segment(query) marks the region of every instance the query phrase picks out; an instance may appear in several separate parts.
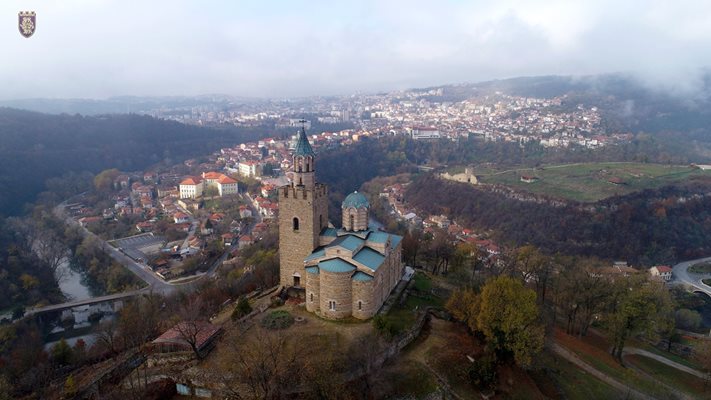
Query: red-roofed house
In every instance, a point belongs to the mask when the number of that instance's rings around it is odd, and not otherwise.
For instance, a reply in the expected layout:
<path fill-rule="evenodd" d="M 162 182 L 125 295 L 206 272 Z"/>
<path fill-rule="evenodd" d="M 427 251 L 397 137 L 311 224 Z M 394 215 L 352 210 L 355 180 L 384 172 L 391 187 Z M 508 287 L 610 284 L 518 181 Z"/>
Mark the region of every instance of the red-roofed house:
<path fill-rule="evenodd" d="M 195 351 L 201 358 L 208 354 L 210 350 L 214 347 L 216 340 L 222 331 L 222 328 L 214 325 L 206 321 L 184 321 L 179 323 L 164 333 L 152 342 L 152 346 L 156 351 L 161 353 L 184 352 Z"/>
<path fill-rule="evenodd" d="M 203 190 L 203 183 L 201 178 L 197 177 L 188 177 L 180 182 L 180 199 L 192 198 L 193 199 L 202 196 Z"/>
<path fill-rule="evenodd" d="M 666 282 L 670 281 L 672 278 L 672 268 L 668 266 L 663 265 L 661 266 L 653 266 L 649 271 L 652 277 L 661 279 Z"/>
<path fill-rule="evenodd" d="M 241 249 L 252 244 L 253 242 L 253 240 L 251 236 L 247 235 L 243 235 L 242 237 L 241 235 L 238 241 L 238 248 Z"/>
<path fill-rule="evenodd" d="M 221 173 L 215 172 L 205 172 L 201 175 L 205 181 L 205 184 L 209 187 L 213 187 L 217 188 L 219 195 L 222 196 L 232 194 L 236 194 L 238 191 L 238 184 L 236 180 L 228 176 Z"/>
<path fill-rule="evenodd" d="M 173 215 L 174 223 L 178 224 L 185 223 L 189 221 L 189 216 L 186 214 L 182 212 L 177 212 Z"/>

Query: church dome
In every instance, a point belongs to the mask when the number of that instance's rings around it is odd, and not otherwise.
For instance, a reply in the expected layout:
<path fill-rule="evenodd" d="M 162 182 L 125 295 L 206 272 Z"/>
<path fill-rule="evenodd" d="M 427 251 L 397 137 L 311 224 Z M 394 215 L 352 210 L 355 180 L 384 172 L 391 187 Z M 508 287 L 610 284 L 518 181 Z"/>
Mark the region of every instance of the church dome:
<path fill-rule="evenodd" d="M 346 197 L 342 204 L 342 209 L 349 208 L 357 208 L 355 209 L 364 208 L 369 208 L 370 205 L 366 197 L 362 194 L 355 191 Z"/>

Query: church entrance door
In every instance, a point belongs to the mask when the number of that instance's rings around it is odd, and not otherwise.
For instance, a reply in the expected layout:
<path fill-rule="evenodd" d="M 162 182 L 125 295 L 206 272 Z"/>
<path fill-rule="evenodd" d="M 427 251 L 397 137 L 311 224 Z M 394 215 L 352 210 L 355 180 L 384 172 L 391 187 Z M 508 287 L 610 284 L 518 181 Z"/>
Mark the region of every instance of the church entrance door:
<path fill-rule="evenodd" d="M 300 277 L 298 276 L 293 276 L 294 283 L 293 284 L 294 287 L 300 287 Z"/>

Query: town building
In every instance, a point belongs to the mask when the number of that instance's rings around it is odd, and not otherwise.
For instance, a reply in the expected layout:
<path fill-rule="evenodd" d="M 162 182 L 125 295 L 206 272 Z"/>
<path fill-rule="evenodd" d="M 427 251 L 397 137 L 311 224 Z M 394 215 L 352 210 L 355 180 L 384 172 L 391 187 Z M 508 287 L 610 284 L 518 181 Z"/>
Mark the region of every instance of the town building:
<path fill-rule="evenodd" d="M 189 198 L 194 199 L 202 196 L 203 190 L 203 183 L 201 178 L 197 177 L 188 177 L 181 181 L 179 186 L 180 198 L 183 199 Z"/>
<path fill-rule="evenodd" d="M 280 282 L 282 286 L 305 290 L 306 309 L 328 319 L 339 319 L 349 317 L 368 319 L 375 315 L 405 273 L 401 257 L 401 243 L 402 237 L 371 229 L 368 225 L 370 204 L 363 194 L 355 192 L 346 197 L 342 205 L 342 229 L 337 229 L 328 224 L 328 190 L 326 186 L 315 181 L 315 154 L 302 127 L 293 154 L 294 177 L 292 183 L 279 188 Z"/>
<path fill-rule="evenodd" d="M 672 278 L 672 268 L 668 266 L 662 265 L 660 266 L 654 266 L 649 270 L 650 274 L 653 278 L 660 279 L 666 282 L 670 281 Z"/>
<path fill-rule="evenodd" d="M 213 188 L 217 190 L 219 196 L 223 196 L 238 193 L 238 182 L 234 179 L 221 173 L 215 172 L 203 172 L 201 177 L 187 177 L 180 182 L 179 189 L 181 199 L 185 199 L 189 198 L 193 199 L 201 197 L 208 188 Z"/>

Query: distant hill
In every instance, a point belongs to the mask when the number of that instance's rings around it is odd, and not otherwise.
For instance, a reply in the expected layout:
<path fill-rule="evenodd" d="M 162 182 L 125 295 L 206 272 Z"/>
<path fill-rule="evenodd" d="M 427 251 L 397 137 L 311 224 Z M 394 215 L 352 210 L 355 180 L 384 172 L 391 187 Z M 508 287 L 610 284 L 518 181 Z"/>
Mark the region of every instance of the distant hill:
<path fill-rule="evenodd" d="M 81 98 L 69 99 L 58 99 L 38 98 L 7 100 L 0 101 L 0 107 L 14 108 L 52 114 L 77 114 L 88 115 L 111 114 L 125 114 L 148 110 L 164 108 L 187 108 L 209 104 L 214 107 L 226 107 L 237 104 L 254 103 L 260 100 L 216 94 L 214 95 L 161 97 L 141 96 L 122 96 L 103 99 L 85 99 Z"/>
<path fill-rule="evenodd" d="M 255 139 L 270 132 L 253 128 L 212 129 L 193 126 L 136 115 L 106 115 L 102 116 L 50 115 L 0 107 L 0 215 L 14 215 L 19 213 L 25 203 L 34 201 L 36 195 L 44 189 L 45 180 L 70 172 L 88 171 L 94 173 L 110 168 L 125 170 L 140 170 L 160 162 L 170 165 L 192 157 L 204 156 L 221 147 L 230 146 L 242 141 Z"/>

